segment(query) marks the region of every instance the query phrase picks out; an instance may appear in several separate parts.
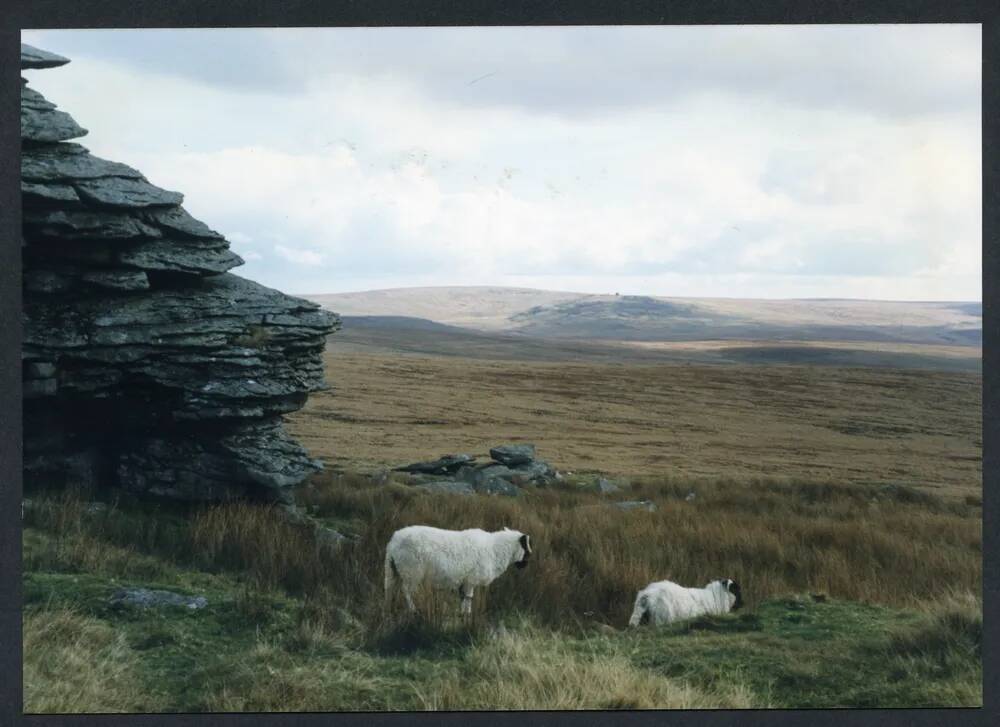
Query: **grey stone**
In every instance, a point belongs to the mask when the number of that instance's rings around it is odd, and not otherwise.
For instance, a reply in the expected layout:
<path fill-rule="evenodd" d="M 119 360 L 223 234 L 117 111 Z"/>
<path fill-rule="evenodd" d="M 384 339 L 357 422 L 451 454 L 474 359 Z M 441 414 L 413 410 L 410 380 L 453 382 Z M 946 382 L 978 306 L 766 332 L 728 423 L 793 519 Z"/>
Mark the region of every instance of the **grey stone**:
<path fill-rule="evenodd" d="M 35 109 L 44 110 L 55 109 L 56 105 L 48 101 L 38 92 L 26 86 L 22 86 L 20 104 L 23 106 Z"/>
<path fill-rule="evenodd" d="M 22 391 L 24 398 L 28 399 L 54 395 L 58 390 L 58 382 L 54 379 L 37 379 L 23 382 Z"/>
<path fill-rule="evenodd" d="M 439 481 L 427 482 L 415 485 L 414 487 L 434 493 L 472 495 L 475 491 L 472 486 L 467 483 L 449 480 Z"/>
<path fill-rule="evenodd" d="M 510 482 L 504 479 L 497 477 L 489 477 L 471 487 L 477 494 L 498 495 L 512 497 L 521 496 L 522 490 Z"/>
<path fill-rule="evenodd" d="M 183 195 L 153 186 L 134 168 L 95 157 L 80 145 L 61 141 L 86 132 L 34 89 L 21 88 L 22 143 L 23 380 L 24 472 L 27 479 L 82 485 L 115 485 L 140 494 L 194 501 L 216 501 L 249 496 L 289 504 L 291 489 L 323 466 L 285 432 L 280 416 L 303 407 L 309 392 L 325 388 L 322 353 L 326 336 L 338 329 L 340 319 L 314 305 L 225 272 L 243 262 L 221 235 L 180 208 Z M 57 60 L 28 50 L 29 62 L 45 68 Z M 335 531 L 319 531 L 316 542 L 339 541 Z"/>
<path fill-rule="evenodd" d="M 149 289 L 149 282 L 146 273 L 142 271 L 120 270 L 102 270 L 83 273 L 80 279 L 85 283 L 98 287 L 112 290 L 137 291 Z"/>
<path fill-rule="evenodd" d="M 685 497 L 685 501 L 689 501 L 687 502 L 694 501 L 696 498 L 696 494 L 694 491 L 690 491 Z"/>
<path fill-rule="evenodd" d="M 179 206 L 183 200 L 183 194 L 164 190 L 142 179 L 119 177 L 105 177 L 97 179 L 75 182 L 74 187 L 82 200 L 100 205 L 129 208 L 157 206 Z"/>
<path fill-rule="evenodd" d="M 22 106 L 20 114 L 22 140 L 33 142 L 54 142 L 67 140 L 84 136 L 89 132 L 78 125 L 74 119 L 67 113 L 53 109 L 28 106 Z"/>
<path fill-rule="evenodd" d="M 203 596 L 192 597 L 165 590 L 155 590 L 143 588 L 126 588 L 117 590 L 109 599 L 109 604 L 116 607 L 133 607 L 143 609 L 169 607 L 179 607 L 191 610 L 198 610 L 207 606 L 209 601 Z"/>
<path fill-rule="evenodd" d="M 162 231 L 133 215 L 109 211 L 96 211 L 88 209 L 71 209 L 49 210 L 27 208 L 23 212 L 23 221 L 29 244 L 33 242 L 34 237 L 48 237 L 66 240 L 83 240 L 98 239 L 121 240 L 140 238 L 159 238 L 163 236 Z"/>
<path fill-rule="evenodd" d="M 44 379 L 53 377 L 56 372 L 56 368 L 54 364 L 50 362 L 35 361 L 37 362 L 30 362 L 25 364 L 23 374 L 25 379 Z"/>
<path fill-rule="evenodd" d="M 62 143 L 50 145 L 26 148 L 22 151 L 21 162 L 21 175 L 23 180 L 47 183 L 94 179 L 106 177 L 118 177 L 142 179 L 143 175 L 133 168 L 121 163 L 109 161 L 91 155 L 84 146 L 73 143 Z"/>
<path fill-rule="evenodd" d="M 470 468 L 468 468 L 462 471 L 463 479 L 474 484 L 479 484 L 490 478 L 496 478 L 509 480 L 518 475 L 516 471 L 501 464 L 491 463 L 487 463 Z"/>
<path fill-rule="evenodd" d="M 59 184 L 43 184 L 21 181 L 21 188 L 22 195 L 40 202 L 73 203 L 79 202 L 81 200 L 72 186 Z"/>
<path fill-rule="evenodd" d="M 321 469 L 321 463 L 310 458 L 304 449 L 287 435 L 277 420 L 250 420 L 228 426 L 229 431 L 217 440 L 199 441 L 195 437 L 159 438 L 130 438 L 117 444 L 121 448 L 116 473 L 120 486 L 137 493 L 190 501 L 210 501 L 231 499 L 250 494 L 260 499 L 281 502 L 289 501 L 288 488 L 301 482 L 307 476 Z"/>
<path fill-rule="evenodd" d="M 22 274 L 25 292 L 48 294 L 66 291 L 73 287 L 74 281 L 73 277 L 47 270 L 27 270 Z"/>
<path fill-rule="evenodd" d="M 21 42 L 20 49 L 20 65 L 21 69 L 42 69 L 55 67 L 70 63 L 69 59 L 51 52 L 45 51 Z"/>
<path fill-rule="evenodd" d="M 652 501 L 644 500 L 642 501 L 628 501 L 614 502 L 614 506 L 624 511 L 641 510 L 650 512 L 654 512 L 657 510 L 657 506 Z"/>
<path fill-rule="evenodd" d="M 379 486 L 384 485 L 389 481 L 391 470 L 386 467 L 382 467 L 373 472 L 371 476 L 371 480 L 374 484 Z"/>
<path fill-rule="evenodd" d="M 490 479 L 502 479 L 515 484 L 546 484 L 554 480 L 554 471 L 547 463 L 536 461 L 527 464 L 511 467 L 493 462 L 462 468 L 455 474 L 456 478 L 474 485 L 480 484 Z"/>
<path fill-rule="evenodd" d="M 144 211 L 143 217 L 146 221 L 165 229 L 168 233 L 196 239 L 219 240 L 224 240 L 223 236 L 211 229 L 207 225 L 191 216 L 188 212 L 181 207 L 171 207 L 167 208 L 154 208 Z"/>
<path fill-rule="evenodd" d="M 395 471 L 426 474 L 432 474 L 441 475 L 453 473 L 474 460 L 474 458 L 466 454 L 449 454 L 432 461 L 413 463 L 395 468 Z"/>
<path fill-rule="evenodd" d="M 597 491 L 602 494 L 611 494 L 620 491 L 620 488 L 612 482 L 602 477 L 597 480 L 596 487 Z"/>
<path fill-rule="evenodd" d="M 243 264 L 243 259 L 223 246 L 209 248 L 188 246 L 167 240 L 151 240 L 121 248 L 113 258 L 120 264 L 150 271 L 162 271 L 186 273 L 193 275 L 217 275 Z"/>
<path fill-rule="evenodd" d="M 504 465 L 513 466 L 529 464 L 535 460 L 535 446 L 532 444 L 516 444 L 502 445 L 489 450 L 492 459 Z"/>
<path fill-rule="evenodd" d="M 546 485 L 556 480 L 556 472 L 548 463 L 540 460 L 537 460 L 533 462 L 516 466 L 511 468 L 515 475 L 510 480 L 516 483 L 526 482 L 538 485 Z"/>

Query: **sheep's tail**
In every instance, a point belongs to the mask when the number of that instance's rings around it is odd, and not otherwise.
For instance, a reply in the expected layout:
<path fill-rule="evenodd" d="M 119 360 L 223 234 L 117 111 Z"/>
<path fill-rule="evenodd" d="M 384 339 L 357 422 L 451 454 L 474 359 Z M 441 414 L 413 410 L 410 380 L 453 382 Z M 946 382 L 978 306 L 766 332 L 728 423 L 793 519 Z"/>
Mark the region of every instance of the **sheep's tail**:
<path fill-rule="evenodd" d="M 648 605 L 647 602 L 647 598 L 645 594 L 640 594 L 637 598 L 633 612 L 629 621 L 629 626 L 634 627 L 639 626 L 642 621 L 643 617 L 646 613 Z"/>
<path fill-rule="evenodd" d="M 390 553 L 387 552 L 385 560 L 384 595 L 386 608 L 390 605 L 393 594 L 400 578 L 399 572 L 395 562 Z"/>

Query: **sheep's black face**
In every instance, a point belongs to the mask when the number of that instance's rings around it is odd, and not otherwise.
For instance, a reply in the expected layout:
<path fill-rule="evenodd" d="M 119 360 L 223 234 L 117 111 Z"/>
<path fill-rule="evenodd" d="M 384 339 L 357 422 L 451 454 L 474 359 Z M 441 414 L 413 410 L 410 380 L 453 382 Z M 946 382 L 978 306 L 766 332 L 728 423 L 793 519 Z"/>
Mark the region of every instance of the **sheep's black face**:
<path fill-rule="evenodd" d="M 531 554 L 530 540 L 529 536 L 522 534 L 519 539 L 522 550 L 522 555 L 521 559 L 515 562 L 515 566 L 520 569 L 526 567 Z"/>
<path fill-rule="evenodd" d="M 740 608 L 744 605 L 741 594 L 741 590 L 739 584 L 731 580 L 727 580 L 727 588 L 729 592 L 735 596 L 735 601 L 732 607 L 732 610 L 736 610 Z"/>

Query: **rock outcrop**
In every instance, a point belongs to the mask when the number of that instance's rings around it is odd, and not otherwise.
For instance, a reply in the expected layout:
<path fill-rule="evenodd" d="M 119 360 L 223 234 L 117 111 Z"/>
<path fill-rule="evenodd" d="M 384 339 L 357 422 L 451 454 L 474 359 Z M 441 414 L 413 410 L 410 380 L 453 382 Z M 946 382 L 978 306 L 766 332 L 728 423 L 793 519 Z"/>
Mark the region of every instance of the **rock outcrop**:
<path fill-rule="evenodd" d="M 504 445 L 490 449 L 491 461 L 477 463 L 474 457 L 466 454 L 449 454 L 432 461 L 414 463 L 394 468 L 395 470 L 410 473 L 415 485 L 427 491 L 454 494 L 478 494 L 499 495 L 515 497 L 520 495 L 524 486 L 545 486 L 559 479 L 558 473 L 546 462 L 535 459 L 535 448 L 533 444 L 512 445 Z M 440 479 L 447 476 L 452 479 Z"/>
<path fill-rule="evenodd" d="M 324 388 L 321 355 L 326 337 L 340 326 L 338 317 L 312 304 L 226 272 L 242 263 L 223 236 L 188 214 L 181 205 L 184 196 L 152 185 L 140 172 L 124 164 L 99 159 L 71 140 L 87 134 L 72 118 L 22 82 L 23 335 L 24 447 L 26 477 L 114 485 L 136 492 L 189 500 L 216 500 L 246 495 L 287 502 L 290 489 L 320 466 L 283 429 L 281 416 L 302 407 L 309 392 Z M 69 60 L 22 44 L 21 68 L 54 68 Z"/>

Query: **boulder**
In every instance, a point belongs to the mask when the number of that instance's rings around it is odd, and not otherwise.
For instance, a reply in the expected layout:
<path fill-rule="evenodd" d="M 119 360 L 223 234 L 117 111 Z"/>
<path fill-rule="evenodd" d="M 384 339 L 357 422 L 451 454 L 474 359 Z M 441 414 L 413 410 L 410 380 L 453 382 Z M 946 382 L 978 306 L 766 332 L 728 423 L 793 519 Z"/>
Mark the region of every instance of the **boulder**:
<path fill-rule="evenodd" d="M 456 479 L 475 485 L 482 483 L 487 479 L 493 478 L 510 479 L 517 475 L 516 471 L 503 465 L 491 462 L 470 466 L 462 466 L 455 474 Z"/>
<path fill-rule="evenodd" d="M 511 444 L 498 446 L 490 449 L 489 452 L 492 459 L 497 462 L 510 467 L 532 463 L 535 459 L 535 446 L 532 444 Z"/>
<path fill-rule="evenodd" d="M 501 479 L 519 485 L 533 484 L 538 485 L 547 484 L 555 480 L 555 470 L 545 462 L 539 461 L 511 467 L 493 462 L 463 467 L 455 474 L 456 478 L 474 485 L 480 484 L 490 479 Z"/>
<path fill-rule="evenodd" d="M 23 301 L 24 474 L 38 480 L 111 485 L 144 494 L 193 501 L 209 501 L 248 496 L 287 503 L 292 489 L 321 465 L 284 432 L 281 416 L 301 408 L 310 392 L 325 388 L 322 354 L 326 337 L 339 328 L 339 318 L 318 306 L 228 273 L 243 262 L 220 234 L 182 209 L 183 195 L 157 187 L 131 166 L 93 156 L 83 145 L 65 141 L 87 132 L 34 89 L 21 87 L 21 150 Z M 51 68 L 69 60 L 23 44 L 20 62 L 24 68 Z"/>
<path fill-rule="evenodd" d="M 620 491 L 620 488 L 608 479 L 602 477 L 597 480 L 596 487 L 597 492 L 604 494 L 611 494 Z"/>
<path fill-rule="evenodd" d="M 469 495 L 474 494 L 475 491 L 472 486 L 467 483 L 450 480 L 438 481 L 427 482 L 415 485 L 418 488 L 430 492 L 444 494 L 456 494 Z"/>
<path fill-rule="evenodd" d="M 515 474 L 511 481 L 518 483 L 528 483 L 538 485 L 545 485 L 557 480 L 555 469 L 551 467 L 548 463 L 537 459 L 536 461 L 513 467 L 512 469 Z"/>
<path fill-rule="evenodd" d="M 133 607 L 142 609 L 168 607 L 180 607 L 190 610 L 198 610 L 208 605 L 207 599 L 203 596 L 190 597 L 164 590 L 154 590 L 143 588 L 127 588 L 118 590 L 109 598 L 109 605 L 116 607 Z"/>
<path fill-rule="evenodd" d="M 474 461 L 472 456 L 465 454 L 449 454 L 432 461 L 419 462 L 406 465 L 395 468 L 395 471 L 423 474 L 442 475 L 452 474 L 456 472 L 465 465 Z"/>
<path fill-rule="evenodd" d="M 477 494 L 492 495 L 498 495 L 512 497 L 521 496 L 522 490 L 510 482 L 504 479 L 497 477 L 488 477 L 481 482 L 471 487 Z"/>

